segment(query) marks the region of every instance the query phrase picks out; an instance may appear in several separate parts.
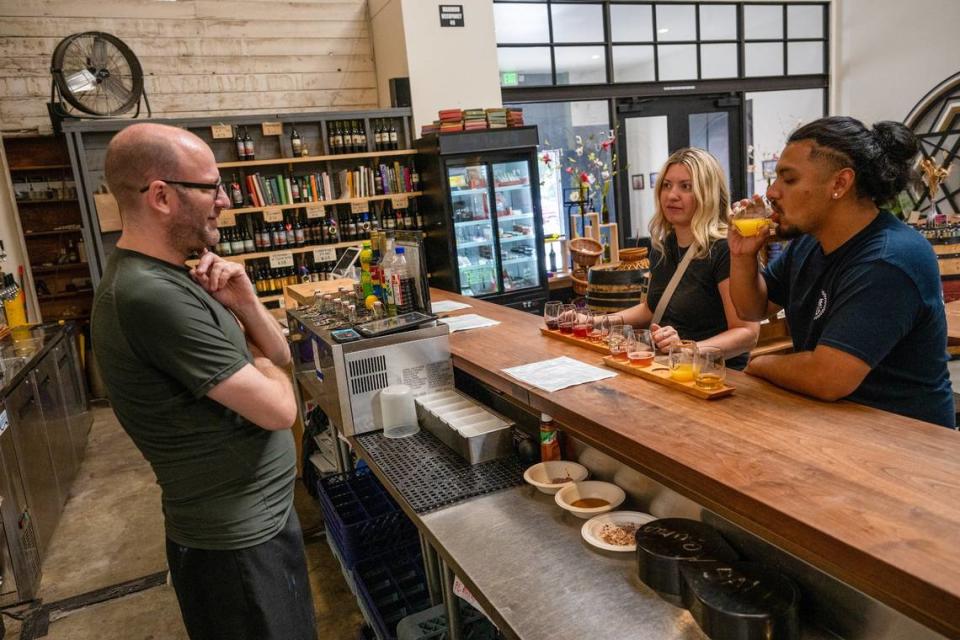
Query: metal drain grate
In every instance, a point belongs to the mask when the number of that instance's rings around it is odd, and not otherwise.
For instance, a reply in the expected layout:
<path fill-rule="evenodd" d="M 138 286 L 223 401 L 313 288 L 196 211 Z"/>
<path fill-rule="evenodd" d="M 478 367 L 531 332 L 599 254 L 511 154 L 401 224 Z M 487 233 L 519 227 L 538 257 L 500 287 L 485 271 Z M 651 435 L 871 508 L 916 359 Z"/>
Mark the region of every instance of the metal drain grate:
<path fill-rule="evenodd" d="M 422 430 L 413 436 L 397 439 L 387 439 L 379 432 L 360 435 L 356 438 L 372 459 L 417 513 L 425 513 L 472 497 L 490 493 L 522 484 L 523 467 L 516 455 L 471 466 L 428 432 Z"/>

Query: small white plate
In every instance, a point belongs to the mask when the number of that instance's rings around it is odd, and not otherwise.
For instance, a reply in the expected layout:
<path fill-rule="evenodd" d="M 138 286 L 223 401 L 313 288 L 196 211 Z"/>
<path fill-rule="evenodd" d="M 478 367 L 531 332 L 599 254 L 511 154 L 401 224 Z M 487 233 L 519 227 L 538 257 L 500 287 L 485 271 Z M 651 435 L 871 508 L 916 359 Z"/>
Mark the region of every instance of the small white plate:
<path fill-rule="evenodd" d="M 616 511 L 601 514 L 592 518 L 585 523 L 581 529 L 581 535 L 588 543 L 600 549 L 618 552 L 632 552 L 636 550 L 635 543 L 621 546 L 607 543 L 600 536 L 600 532 L 603 526 L 609 524 L 622 525 L 633 524 L 639 527 L 657 518 L 647 513 L 632 511 Z"/>

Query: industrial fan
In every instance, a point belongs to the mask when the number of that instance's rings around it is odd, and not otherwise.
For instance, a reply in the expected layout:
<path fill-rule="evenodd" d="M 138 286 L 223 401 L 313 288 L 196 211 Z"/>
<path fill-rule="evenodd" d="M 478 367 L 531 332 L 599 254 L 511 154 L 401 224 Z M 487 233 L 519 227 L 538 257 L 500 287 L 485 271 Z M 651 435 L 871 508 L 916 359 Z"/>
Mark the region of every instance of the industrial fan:
<path fill-rule="evenodd" d="M 51 63 L 52 82 L 51 91 L 51 101 L 48 106 L 54 129 L 59 132 L 62 119 L 69 117 L 83 117 L 102 118 L 120 116 L 136 106 L 134 117 L 139 117 L 141 97 L 144 101 L 148 115 L 152 112 L 144 89 L 143 73 L 140 63 L 128 46 L 116 36 L 102 32 L 83 32 L 71 35 L 62 40 L 54 50 Z M 73 114 L 68 107 L 73 109 L 80 114 Z"/>

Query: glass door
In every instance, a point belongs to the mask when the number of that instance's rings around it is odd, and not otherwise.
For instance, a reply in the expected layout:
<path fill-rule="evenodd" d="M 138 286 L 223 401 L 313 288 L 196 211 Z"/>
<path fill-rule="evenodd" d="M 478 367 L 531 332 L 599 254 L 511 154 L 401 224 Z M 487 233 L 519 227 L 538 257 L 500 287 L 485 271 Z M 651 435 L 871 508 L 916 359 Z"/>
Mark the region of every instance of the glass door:
<path fill-rule="evenodd" d="M 492 163 L 494 182 L 494 197 L 497 222 L 497 232 L 501 262 L 502 288 L 504 292 L 540 287 L 540 266 L 538 260 L 536 223 L 530 179 L 529 161 L 525 160 Z"/>
<path fill-rule="evenodd" d="M 627 239 L 649 236 L 647 224 L 653 215 L 655 205 L 653 191 L 658 173 L 670 153 L 683 147 L 694 146 L 707 150 L 717 158 L 726 175 L 732 202 L 745 196 L 747 172 L 745 161 L 746 146 L 743 132 L 741 99 L 733 96 L 702 97 L 692 96 L 683 98 L 663 98 L 621 101 L 618 105 L 619 143 L 622 157 L 626 157 L 628 169 L 620 173 L 621 210 L 629 210 L 629 216 L 621 216 L 622 235 L 629 247 L 633 244 Z"/>
<path fill-rule="evenodd" d="M 456 246 L 456 257 L 459 274 L 460 294 L 467 296 L 478 296 L 500 293 L 498 257 L 496 253 L 495 236 L 489 197 L 489 171 L 485 164 L 463 166 L 448 166 L 447 171 Z"/>

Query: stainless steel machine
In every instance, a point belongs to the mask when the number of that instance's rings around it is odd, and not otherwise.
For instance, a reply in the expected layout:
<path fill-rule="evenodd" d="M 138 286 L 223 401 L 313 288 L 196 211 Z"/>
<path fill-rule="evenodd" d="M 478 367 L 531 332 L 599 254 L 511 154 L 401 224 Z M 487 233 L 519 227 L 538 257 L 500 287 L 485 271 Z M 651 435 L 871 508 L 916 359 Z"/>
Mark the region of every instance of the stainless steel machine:
<path fill-rule="evenodd" d="M 346 436 L 364 433 L 381 428 L 378 397 L 379 391 L 390 385 L 403 384 L 410 386 L 417 396 L 453 386 L 453 372 L 449 347 L 449 330 L 446 324 L 433 322 L 419 328 L 379 337 L 338 344 L 327 329 L 314 323 L 309 310 L 288 311 L 291 332 L 299 335 L 296 352 L 298 386 L 309 391 L 310 399 L 320 406 L 340 434 Z M 350 467 L 341 452 L 338 468 Z"/>

